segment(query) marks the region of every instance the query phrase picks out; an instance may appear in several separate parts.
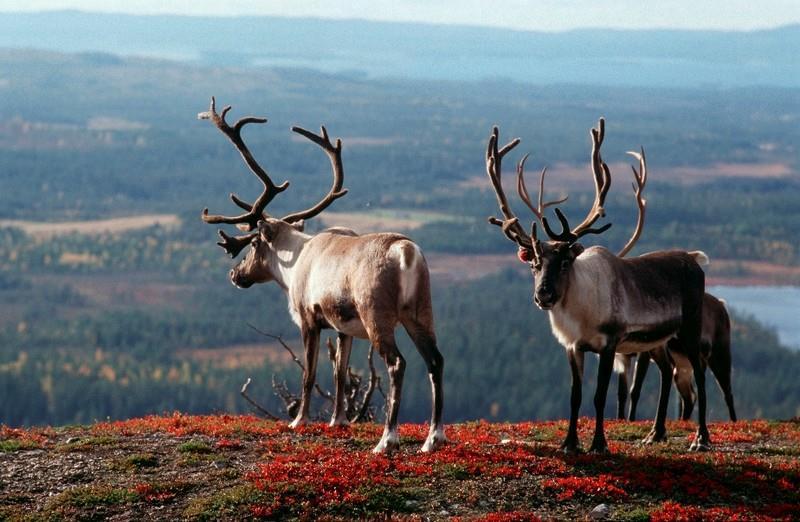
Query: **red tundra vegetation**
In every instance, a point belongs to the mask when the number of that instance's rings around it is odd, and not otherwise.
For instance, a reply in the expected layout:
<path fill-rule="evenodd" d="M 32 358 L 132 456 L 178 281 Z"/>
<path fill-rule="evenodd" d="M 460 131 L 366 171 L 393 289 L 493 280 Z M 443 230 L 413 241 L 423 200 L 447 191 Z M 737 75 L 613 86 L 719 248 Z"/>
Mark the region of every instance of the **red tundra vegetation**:
<path fill-rule="evenodd" d="M 369 452 L 382 427 L 372 423 L 333 428 L 318 423 L 293 431 L 283 424 L 247 416 L 193 416 L 173 414 L 69 428 L 28 430 L 0 427 L 0 464 L 24 462 L 66 454 L 110 453 L 109 474 L 100 474 L 89 484 L 65 484 L 45 499 L 8 488 L 0 488 L 0 518 L 23 519 L 33 513 L 71 517 L 123 514 L 209 519 L 265 518 L 348 519 L 388 515 L 412 519 L 423 518 L 500 521 L 584 518 L 597 504 L 606 503 L 614 520 L 800 520 L 800 421 L 750 421 L 710 424 L 714 451 L 707 453 L 686 453 L 685 446 L 694 429 L 690 422 L 669 422 L 670 439 L 667 443 L 644 446 L 637 443 L 650 430 L 649 422 L 609 421 L 607 430 L 612 455 L 566 455 L 557 450 L 566 430 L 566 421 L 514 423 L 475 422 L 448 426 L 449 444 L 439 451 L 425 455 L 416 451 L 427 434 L 427 425 L 403 425 L 400 430 L 401 452 L 390 457 Z M 581 421 L 583 443 L 591 437 L 589 420 Z"/>

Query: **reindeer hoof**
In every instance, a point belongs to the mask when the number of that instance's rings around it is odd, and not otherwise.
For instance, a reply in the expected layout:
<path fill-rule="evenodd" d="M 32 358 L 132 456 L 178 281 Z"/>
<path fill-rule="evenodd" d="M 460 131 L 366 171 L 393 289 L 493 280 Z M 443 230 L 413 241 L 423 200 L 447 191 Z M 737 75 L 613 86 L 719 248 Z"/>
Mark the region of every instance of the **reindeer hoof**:
<path fill-rule="evenodd" d="M 396 434 L 390 435 L 384 435 L 379 442 L 373 449 L 372 452 L 375 454 L 384 454 L 389 455 L 399 450 L 399 440 Z"/>
<path fill-rule="evenodd" d="M 711 451 L 712 447 L 709 441 L 702 441 L 695 439 L 689 447 L 689 451 L 695 452 L 704 452 Z"/>
<path fill-rule="evenodd" d="M 667 440 L 667 436 L 666 431 L 658 431 L 654 429 L 640 442 L 644 445 L 648 445 L 659 442 L 664 442 Z"/>
<path fill-rule="evenodd" d="M 712 449 L 709 435 L 706 430 L 698 430 L 692 443 L 689 448 L 689 451 L 709 451 Z"/>
<path fill-rule="evenodd" d="M 329 423 L 329 427 L 334 427 L 349 426 L 349 422 L 347 418 L 343 417 L 339 418 L 332 418 Z"/>
<path fill-rule="evenodd" d="M 590 446 L 589 453 L 594 454 L 603 455 L 610 454 L 606 441 L 604 440 L 597 440 L 593 441 L 592 445 Z"/>
<path fill-rule="evenodd" d="M 300 426 L 307 425 L 308 423 L 308 419 L 301 417 L 296 417 L 289 425 L 290 429 L 295 429 L 299 427 Z"/>
<path fill-rule="evenodd" d="M 577 441 L 564 441 L 560 446 L 559 450 L 568 455 L 580 454 L 584 452 Z"/>
<path fill-rule="evenodd" d="M 399 451 L 399 442 L 395 441 L 389 442 L 381 441 L 373 448 L 372 453 L 377 454 L 381 454 L 390 455 L 398 451 Z"/>
<path fill-rule="evenodd" d="M 443 430 L 437 430 L 437 431 L 430 433 L 427 438 L 420 450 L 421 452 L 426 453 L 431 452 L 441 447 L 448 442 Z"/>

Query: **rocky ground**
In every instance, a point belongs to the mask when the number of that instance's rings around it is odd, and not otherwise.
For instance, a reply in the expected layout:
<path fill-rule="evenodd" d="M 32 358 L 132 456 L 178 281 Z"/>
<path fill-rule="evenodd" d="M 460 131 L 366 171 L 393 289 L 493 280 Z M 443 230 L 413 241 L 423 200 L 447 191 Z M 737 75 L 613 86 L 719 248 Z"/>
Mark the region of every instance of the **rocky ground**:
<path fill-rule="evenodd" d="M 21 430 L 0 426 L 0 520 L 155 520 L 328 519 L 381 518 L 491 520 L 582 519 L 641 520 L 800 520 L 800 421 L 752 421 L 712 424 L 713 451 L 704 454 L 687 452 L 694 424 L 681 422 L 669 423 L 670 437 L 667 443 L 643 446 L 637 442 L 649 431 L 649 423 L 611 421 L 606 425 L 611 455 L 565 455 L 557 449 L 566 429 L 565 421 L 512 424 L 471 423 L 448 426 L 449 445 L 431 455 L 417 453 L 427 429 L 419 425 L 404 425 L 401 430 L 401 452 L 389 458 L 370 454 L 381 427 L 370 424 L 334 429 L 314 424 L 295 433 L 282 424 L 245 416 L 186 416 L 178 414 L 82 426 Z M 581 437 L 588 446 L 593 422 L 583 419 Z"/>

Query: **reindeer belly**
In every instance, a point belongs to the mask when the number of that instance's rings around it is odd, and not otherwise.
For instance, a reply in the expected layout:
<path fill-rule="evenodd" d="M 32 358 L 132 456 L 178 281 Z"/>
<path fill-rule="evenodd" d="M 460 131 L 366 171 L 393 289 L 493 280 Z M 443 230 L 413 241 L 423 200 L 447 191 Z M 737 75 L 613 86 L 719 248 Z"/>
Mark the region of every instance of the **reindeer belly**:
<path fill-rule="evenodd" d="M 344 297 L 326 297 L 313 307 L 318 325 L 323 328 L 331 328 L 341 333 L 359 338 L 367 338 L 367 333 L 354 302 L 350 298 Z"/>
<path fill-rule="evenodd" d="M 680 319 L 672 319 L 660 323 L 639 325 L 629 325 L 620 340 L 617 346 L 616 353 L 627 354 L 649 351 L 665 345 L 668 341 L 676 336 L 680 325 Z"/>

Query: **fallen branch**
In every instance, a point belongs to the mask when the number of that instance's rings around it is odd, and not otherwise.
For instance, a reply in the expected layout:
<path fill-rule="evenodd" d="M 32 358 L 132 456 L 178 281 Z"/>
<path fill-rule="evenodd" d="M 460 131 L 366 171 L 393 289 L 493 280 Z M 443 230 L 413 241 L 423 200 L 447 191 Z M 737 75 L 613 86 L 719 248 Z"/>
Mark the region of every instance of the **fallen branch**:
<path fill-rule="evenodd" d="M 249 377 L 242 387 L 240 393 L 249 404 L 259 412 L 271 420 L 280 420 L 279 418 L 261 406 L 255 401 L 247 395 L 247 389 L 252 381 Z"/>

